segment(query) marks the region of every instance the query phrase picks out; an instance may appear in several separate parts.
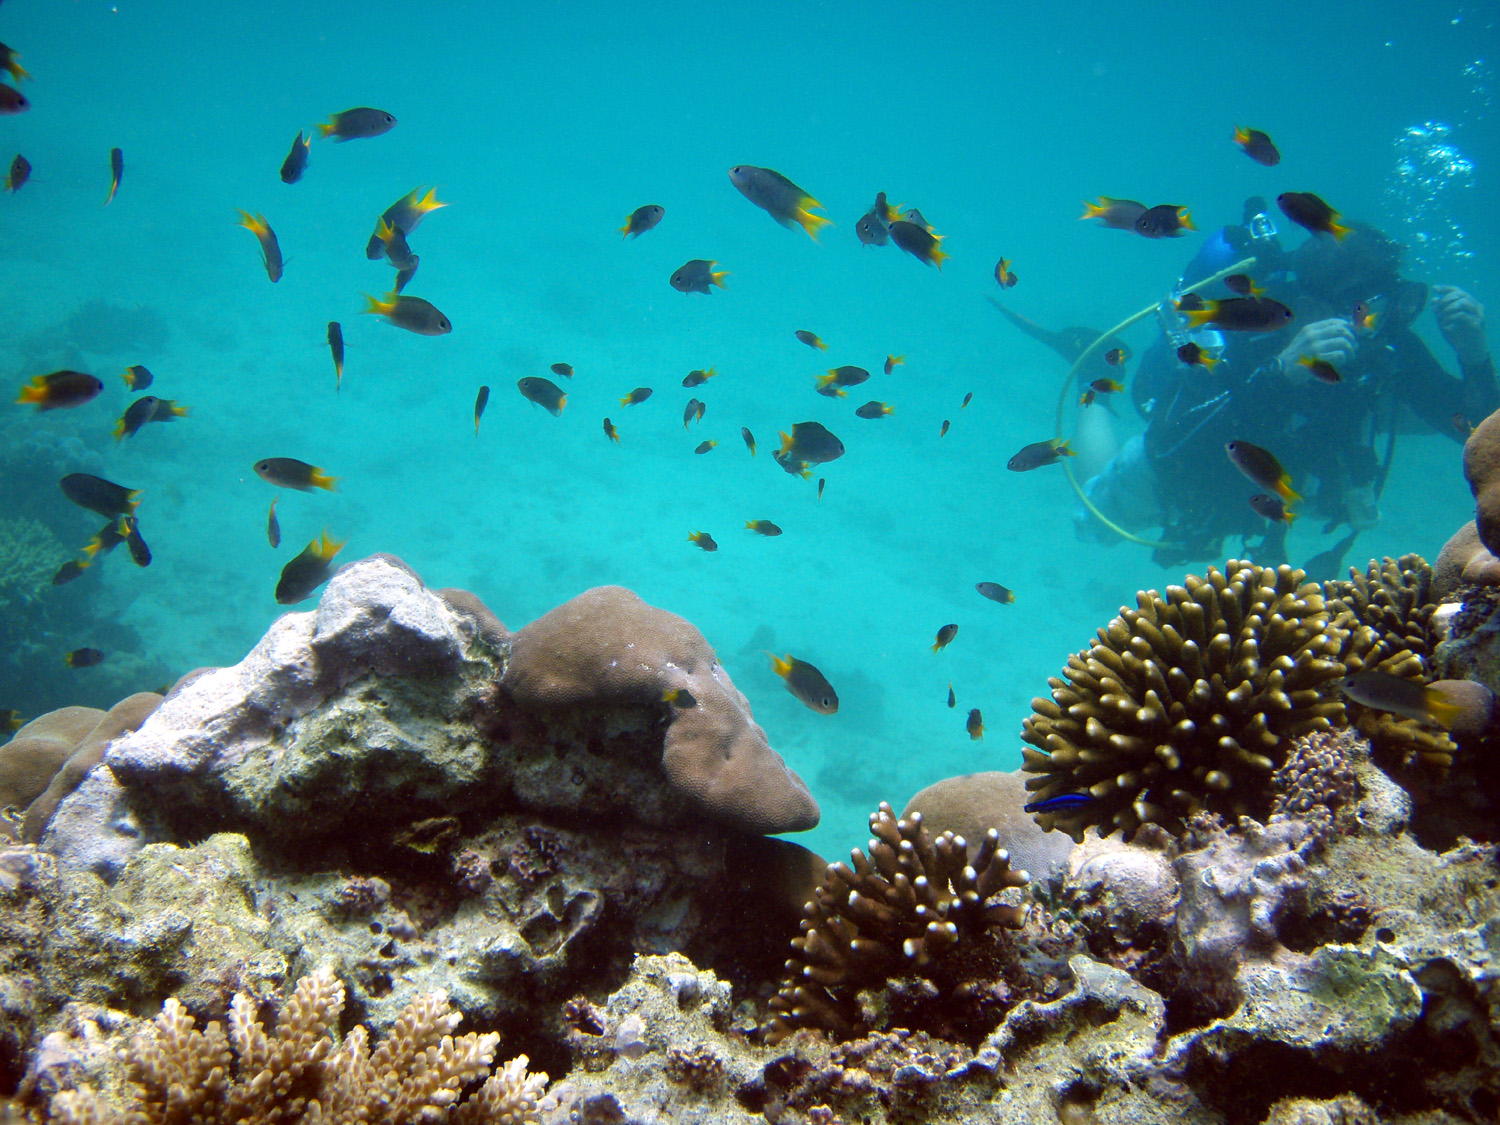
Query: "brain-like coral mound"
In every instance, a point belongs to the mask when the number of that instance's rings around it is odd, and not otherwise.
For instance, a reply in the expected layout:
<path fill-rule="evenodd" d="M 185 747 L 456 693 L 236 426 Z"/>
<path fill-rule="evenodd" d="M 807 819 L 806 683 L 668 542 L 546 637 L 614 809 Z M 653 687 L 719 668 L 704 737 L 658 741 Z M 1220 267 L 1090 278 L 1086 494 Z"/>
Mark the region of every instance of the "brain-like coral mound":
<path fill-rule="evenodd" d="M 870 1032 L 878 1016 L 858 996 L 862 989 L 886 989 L 887 1020 L 895 1025 L 962 1034 L 968 1024 L 985 1025 L 1008 998 L 1005 958 L 997 931 L 1023 925 L 1027 910 L 1000 897 L 1004 891 L 1029 884 L 1027 872 L 1012 869 L 995 830 L 989 830 L 970 861 L 966 841 L 947 831 L 934 840 L 923 827 L 921 813 L 897 820 L 891 805 L 882 803 L 870 820 L 869 856 L 854 850 L 850 865 L 835 863 L 805 909 L 781 990 L 768 1004 L 774 1014 L 765 1029 L 767 1041 L 775 1043 L 801 1027 L 819 1028 L 844 1039 Z"/>
<path fill-rule="evenodd" d="M 1340 656 L 1349 631 L 1337 623 L 1319 586 L 1291 567 L 1268 568 L 1232 559 L 1222 573 L 1211 567 L 1206 577 L 1187 576 L 1184 585 L 1137 594 L 1138 609 L 1125 609 L 1099 633 L 1089 649 L 1069 657 L 1065 678 L 1050 678 L 1051 698 L 1033 700 L 1033 713 L 1023 723 L 1024 765 L 1039 824 L 1079 839 L 1090 825 L 1106 834 L 1117 829 L 1129 840 L 1143 823 L 1156 823 L 1176 833 L 1195 812 L 1266 818 L 1272 796 L 1270 777 L 1285 758 L 1285 739 L 1342 724 L 1343 706 L 1328 686 L 1345 672 Z"/>

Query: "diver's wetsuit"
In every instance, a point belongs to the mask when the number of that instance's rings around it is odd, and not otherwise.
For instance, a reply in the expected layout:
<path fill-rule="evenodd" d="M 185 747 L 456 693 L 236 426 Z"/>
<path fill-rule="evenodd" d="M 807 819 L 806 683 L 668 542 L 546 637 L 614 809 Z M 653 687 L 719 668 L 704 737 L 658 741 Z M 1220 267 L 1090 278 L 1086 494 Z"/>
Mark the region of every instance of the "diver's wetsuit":
<path fill-rule="evenodd" d="M 1213 554 L 1224 535 L 1260 534 L 1266 522 L 1249 507 L 1248 498 L 1259 490 L 1230 463 L 1223 446 L 1231 440 L 1245 440 L 1270 450 L 1304 490 L 1317 477 L 1316 496 L 1307 496 L 1308 507 L 1329 519 L 1346 519 L 1350 492 L 1373 485 L 1379 472 L 1375 431 L 1391 429 L 1397 405 L 1404 405 L 1435 431 L 1463 440 L 1455 416 L 1478 422 L 1500 405 L 1493 360 L 1463 370 L 1461 379 L 1448 374 L 1417 335 L 1402 324 L 1361 339 L 1355 356 L 1340 368 L 1341 382 L 1331 385 L 1312 379 L 1296 385 L 1279 373 L 1277 357 L 1302 325 L 1347 312 L 1291 289 L 1275 296 L 1297 311 L 1297 325 L 1269 334 L 1231 333 L 1223 360 L 1211 370 L 1181 365 L 1166 339 L 1158 340 L 1144 356 L 1137 376 L 1144 398 L 1154 398 L 1144 439 L 1144 465 L 1149 465 L 1168 538 Z"/>

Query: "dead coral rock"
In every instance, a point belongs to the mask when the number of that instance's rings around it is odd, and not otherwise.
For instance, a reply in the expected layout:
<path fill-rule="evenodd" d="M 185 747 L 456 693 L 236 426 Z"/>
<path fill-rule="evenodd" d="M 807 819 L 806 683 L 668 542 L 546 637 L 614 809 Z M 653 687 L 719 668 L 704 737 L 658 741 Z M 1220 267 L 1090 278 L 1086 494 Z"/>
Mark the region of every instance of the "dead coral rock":
<path fill-rule="evenodd" d="M 975 851 L 991 827 L 998 831 L 1001 845 L 1016 867 L 1027 871 L 1038 881 L 1046 880 L 1052 872 L 1065 868 L 1074 845 L 1072 840 L 1062 832 L 1043 830 L 1022 807 L 1031 799 L 1025 788 L 1026 775 L 1020 771 L 992 771 L 967 774 L 941 780 L 913 796 L 900 816 L 904 819 L 919 812 L 929 832 L 935 836 L 947 832 L 964 837 Z"/>
<path fill-rule="evenodd" d="M 667 717 L 661 764 L 670 783 L 716 820 L 750 832 L 767 833 L 808 830 L 818 824 L 818 808 L 801 778 L 771 749 L 761 728 L 753 720 L 748 701 L 734 686 L 701 633 L 683 618 L 650 606 L 622 587 L 598 587 L 582 594 L 521 629 L 511 640 L 510 658 L 500 687 L 520 708 L 544 713 L 599 706 L 655 708 Z M 675 689 L 690 692 L 691 705 L 678 707 L 663 698 Z"/>
<path fill-rule="evenodd" d="M 146 691 L 129 696 L 101 715 L 98 722 L 73 746 L 66 759 L 51 778 L 46 788 L 28 807 L 22 829 L 22 838 L 34 842 L 40 840 L 61 801 L 75 790 L 102 759 L 108 747 L 114 740 L 137 730 L 158 709 L 163 697 Z"/>
<path fill-rule="evenodd" d="M 1066 883 L 1065 901 L 1067 911 L 1077 919 L 1095 956 L 1112 964 L 1138 972 L 1143 963 L 1159 954 L 1175 935 L 1176 909 L 1180 889 L 1178 879 L 1166 854 L 1160 849 L 1092 836 L 1074 850 Z"/>
<path fill-rule="evenodd" d="M 1476 499 L 1476 526 L 1480 540 L 1492 554 L 1500 553 L 1500 410 L 1486 418 L 1476 427 L 1465 442 L 1463 457 L 1463 472 Z"/>
<path fill-rule="evenodd" d="M 1143 823 L 1155 822 L 1177 833 L 1196 811 L 1265 817 L 1272 797 L 1271 776 L 1284 757 L 1284 739 L 1341 723 L 1344 704 L 1322 694 L 1345 671 L 1339 657 L 1347 631 L 1337 626 L 1320 587 L 1289 566 L 1272 569 L 1232 559 L 1222 573 L 1211 567 L 1206 577 L 1187 576 L 1184 585 L 1137 594 L 1138 609 L 1127 609 L 1101 630 L 1090 648 L 1069 658 L 1065 679 L 1050 678 L 1051 698 L 1033 700 L 1033 713 L 1023 723 L 1024 763 L 1034 801 L 1080 797 L 1076 803 L 1034 814 L 1041 827 L 1063 831 L 1078 841 L 1089 826 L 1131 837 Z"/>

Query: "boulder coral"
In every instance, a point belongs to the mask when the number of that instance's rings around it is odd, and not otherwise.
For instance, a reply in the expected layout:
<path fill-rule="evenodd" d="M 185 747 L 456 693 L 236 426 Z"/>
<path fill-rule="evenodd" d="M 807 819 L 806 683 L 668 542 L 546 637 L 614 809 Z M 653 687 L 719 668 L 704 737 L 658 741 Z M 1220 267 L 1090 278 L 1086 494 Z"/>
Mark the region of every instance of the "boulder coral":
<path fill-rule="evenodd" d="M 1492 554 L 1500 554 L 1500 410 L 1486 417 L 1474 430 L 1465 441 L 1463 453 L 1463 472 L 1476 501 L 1476 526 L 1479 539 Z"/>
<path fill-rule="evenodd" d="M 743 694 L 736 689 L 702 634 L 683 618 L 651 606 L 623 587 L 605 586 L 584 592 L 514 634 L 499 692 L 522 710 L 547 713 L 567 712 L 582 707 L 622 706 L 652 710 L 665 717 L 661 766 L 670 784 L 714 819 L 751 833 L 804 831 L 818 825 L 819 811 L 805 784 L 770 747 Z"/>

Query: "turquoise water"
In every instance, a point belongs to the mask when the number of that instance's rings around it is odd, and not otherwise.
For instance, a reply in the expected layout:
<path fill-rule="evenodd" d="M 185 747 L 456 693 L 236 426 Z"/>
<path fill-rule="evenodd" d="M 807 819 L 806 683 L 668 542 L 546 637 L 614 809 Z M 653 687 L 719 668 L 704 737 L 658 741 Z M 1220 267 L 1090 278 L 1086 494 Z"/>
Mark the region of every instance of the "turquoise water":
<path fill-rule="evenodd" d="M 14 386 L 55 367 L 81 365 L 106 380 L 101 398 L 70 412 L 3 408 L 5 496 L 74 550 L 102 521 L 62 500 L 56 477 L 85 470 L 145 491 L 139 516 L 156 561 L 143 571 L 118 552 L 8 630 L 0 703 L 29 715 L 67 701 L 102 705 L 201 665 L 237 662 L 282 610 L 271 597 L 281 566 L 325 526 L 352 559 L 382 550 L 402 556 L 431 585 L 473 589 L 514 629 L 589 586 L 616 582 L 696 623 L 715 647 L 778 749 L 815 789 L 825 821 L 802 841 L 830 856 L 863 842 L 867 812 L 952 773 L 1017 766 L 1020 722 L 1047 680 L 1137 589 L 1180 580 L 1135 544 L 1102 549 L 1074 539 L 1070 485 L 1057 467 L 1013 475 L 1004 463 L 1022 444 L 1049 437 L 1067 363 L 1007 325 L 987 302 L 996 257 L 1010 258 L 1021 281 L 1003 300 L 1038 323 L 1106 328 L 1163 296 L 1204 235 L 1159 243 L 1075 221 L 1083 199 L 1105 194 L 1186 204 L 1205 233 L 1238 220 L 1245 196 L 1305 189 L 1420 246 L 1412 276 L 1467 287 L 1496 308 L 1497 212 L 1482 183 L 1500 156 L 1490 98 L 1495 21 L 1480 5 L 1264 5 L 1149 15 L 1142 5 L 740 5 L 242 4 L 12 0 L 0 8 L 0 35 L 32 73 L 30 112 L 0 119 L 0 157 L 26 153 L 34 181 L 0 201 L 5 326 L 0 361 Z M 1403 435 L 1377 528 L 1361 538 L 1349 561 L 1416 550 L 1430 558 L 1472 510 L 1451 436 Z M 361 292 L 381 293 L 392 271 L 362 255 L 376 215 L 419 183 L 449 202 L 410 236 L 422 267 L 406 292 L 432 300 L 455 324 L 451 336 L 422 339 L 361 314 Z M 822 201 L 835 224 L 815 242 L 748 204 L 726 176 L 740 162 L 777 168 Z M 861 248 L 853 226 L 878 191 L 923 211 L 953 256 L 940 272 L 893 248 Z M 303 182 L 283 186 L 277 173 L 295 132 L 355 104 L 382 107 L 400 120 L 389 135 L 340 145 L 316 140 Z M 822 497 L 770 460 L 778 429 L 820 420 L 846 442 Z M 118 372 L 137 362 L 192 414 L 117 445 L 109 431 L 129 400 Z M 282 493 L 280 550 L 265 541 L 269 487 L 249 467 L 264 456 L 297 456 L 341 478 L 335 494 Z M 785 691 L 759 650 L 790 652 L 821 667 L 841 695 L 838 715 L 815 715 Z M 575 366 L 566 410 L 553 419 L 514 390 L 558 360 Z M 675 293 L 666 278 L 688 258 L 715 258 L 730 276 L 710 297 Z M 272 286 L 235 209 L 265 213 L 288 261 Z M 816 375 L 847 362 L 876 372 L 843 403 L 812 394 Z M 1276 169 L 1252 164 L 1230 140 L 1236 123 L 1267 130 L 1285 155 Z M 323 338 L 327 320 L 343 322 L 349 353 L 339 393 Z M 661 226 L 625 242 L 616 229 L 644 202 L 667 208 Z M 1333 542 L 1304 521 L 1289 538 L 1294 562 Z M 97 669 L 65 669 L 61 654 L 85 644 L 108 652 Z M 1404 136 L 1429 122 L 1448 126 L 1449 154 Z M 110 147 L 125 151 L 125 181 L 106 209 Z M 1015 605 L 990 604 L 972 590 L 981 579 L 1012 587 Z M 691 394 L 707 402 L 706 418 L 684 433 L 681 408 Z M 1455 367 L 1428 314 L 1418 328 L 1451 371 Z M 896 407 L 883 421 L 853 417 L 871 397 Z M 493 396 L 476 438 L 471 409 L 481 383 Z M 742 530 L 759 517 L 786 529 L 774 540 Z M 985 714 L 983 742 L 964 733 L 968 707 Z M 946 622 L 961 630 L 940 655 L 927 648 Z M 711 365 L 719 376 L 690 392 L 681 377 Z M 1153 338 L 1150 320 L 1126 336 L 1137 353 Z M 657 392 L 637 407 L 616 401 L 640 384 Z M 797 328 L 828 341 L 826 356 L 796 341 Z M 686 541 L 698 529 L 721 544 L 709 555 Z M 879 372 L 888 352 L 907 357 L 890 377 Z"/>

